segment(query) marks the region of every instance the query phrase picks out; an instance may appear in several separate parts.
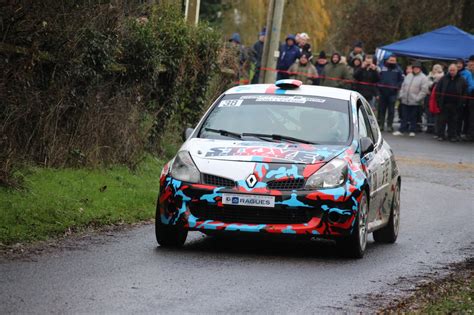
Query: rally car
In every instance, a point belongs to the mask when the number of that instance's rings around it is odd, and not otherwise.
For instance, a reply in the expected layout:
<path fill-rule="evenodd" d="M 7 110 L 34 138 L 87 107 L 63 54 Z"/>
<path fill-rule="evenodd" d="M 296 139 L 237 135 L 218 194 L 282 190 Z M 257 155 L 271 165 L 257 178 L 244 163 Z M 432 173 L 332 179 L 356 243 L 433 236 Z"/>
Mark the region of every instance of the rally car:
<path fill-rule="evenodd" d="M 375 117 L 368 102 L 357 92 L 343 89 L 304 85 L 298 80 L 281 80 L 273 84 L 262 84 L 239 86 L 229 89 L 215 101 L 195 128 L 186 130 L 186 140 L 174 158 L 165 165 L 160 176 L 160 187 L 156 215 L 156 238 L 160 246 L 182 246 L 189 231 L 200 231 L 204 233 L 260 233 L 305 236 L 309 238 L 319 237 L 335 239 L 343 254 L 357 258 L 362 257 L 366 248 L 367 234 L 372 232 L 375 242 L 390 243 L 396 242 L 399 226 L 401 177 L 391 148 L 382 137 Z"/>

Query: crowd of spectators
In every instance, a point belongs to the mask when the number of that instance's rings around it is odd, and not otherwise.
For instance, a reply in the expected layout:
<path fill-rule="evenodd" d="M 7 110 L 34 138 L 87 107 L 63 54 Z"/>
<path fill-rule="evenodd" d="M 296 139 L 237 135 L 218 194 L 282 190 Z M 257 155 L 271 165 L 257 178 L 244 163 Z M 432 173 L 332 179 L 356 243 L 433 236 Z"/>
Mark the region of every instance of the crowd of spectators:
<path fill-rule="evenodd" d="M 414 60 L 403 69 L 395 55 L 390 55 L 380 63 L 373 54 L 366 54 L 362 41 L 356 41 L 348 55 L 344 56 L 335 51 L 329 57 L 324 50 L 313 56 L 310 38 L 305 32 L 294 35 L 288 35 L 280 48 L 276 67 L 277 79 L 295 78 L 306 84 L 317 85 L 355 90 L 359 92 L 371 105 L 378 118 L 378 122 L 381 130 L 391 132 L 396 136 L 408 135 L 412 137 L 423 131 L 433 134 L 439 141 L 448 140 L 453 142 L 462 141 L 474 141 L 474 55 L 470 57 L 467 63 L 462 58 L 449 63 L 435 63 L 429 73 L 425 70 L 425 65 L 434 61 L 426 61 L 422 64 L 419 60 Z M 264 28 L 258 35 L 258 39 L 251 48 L 245 49 L 238 34 L 233 34 L 229 41 L 238 48 L 241 67 L 248 60 L 253 70 L 248 81 L 253 84 L 259 83 L 263 51 L 266 33 Z M 399 130 L 394 130 L 395 113 L 398 104 Z"/>

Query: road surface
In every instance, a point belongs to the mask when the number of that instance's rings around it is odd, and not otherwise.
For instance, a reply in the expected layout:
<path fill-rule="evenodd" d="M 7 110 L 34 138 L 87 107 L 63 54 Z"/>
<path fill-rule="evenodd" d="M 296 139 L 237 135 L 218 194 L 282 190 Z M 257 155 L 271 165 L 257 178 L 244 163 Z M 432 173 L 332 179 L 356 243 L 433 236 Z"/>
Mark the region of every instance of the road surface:
<path fill-rule="evenodd" d="M 398 243 L 391 245 L 379 245 L 370 240 L 366 255 L 362 260 L 352 260 L 339 257 L 333 245 L 323 242 L 290 242 L 271 240 L 240 240 L 224 241 L 204 236 L 196 232 L 190 233 L 185 247 L 179 250 L 162 249 L 156 246 L 153 225 L 147 225 L 111 236 L 96 236 L 94 240 L 76 250 L 64 249 L 34 257 L 34 261 L 5 261 L 0 264 L 0 313 L 243 313 L 298 313 L 302 312 L 321 313 L 340 311 L 368 311 L 376 309 L 379 304 L 367 296 L 403 290 L 400 279 L 411 279 L 473 255 L 474 225 L 474 144 L 439 143 L 426 135 L 420 135 L 415 138 L 397 138 L 384 134 L 398 157 L 402 175 L 401 229 Z"/>

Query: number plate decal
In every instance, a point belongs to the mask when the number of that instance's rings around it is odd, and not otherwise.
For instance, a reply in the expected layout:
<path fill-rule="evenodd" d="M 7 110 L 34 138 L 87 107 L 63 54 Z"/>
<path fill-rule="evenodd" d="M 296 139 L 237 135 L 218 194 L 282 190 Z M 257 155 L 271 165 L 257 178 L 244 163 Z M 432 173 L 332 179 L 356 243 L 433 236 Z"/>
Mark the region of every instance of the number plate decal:
<path fill-rule="evenodd" d="M 256 195 L 238 194 L 234 194 L 222 193 L 222 203 L 226 205 L 242 206 L 261 207 L 275 207 L 275 196 Z"/>

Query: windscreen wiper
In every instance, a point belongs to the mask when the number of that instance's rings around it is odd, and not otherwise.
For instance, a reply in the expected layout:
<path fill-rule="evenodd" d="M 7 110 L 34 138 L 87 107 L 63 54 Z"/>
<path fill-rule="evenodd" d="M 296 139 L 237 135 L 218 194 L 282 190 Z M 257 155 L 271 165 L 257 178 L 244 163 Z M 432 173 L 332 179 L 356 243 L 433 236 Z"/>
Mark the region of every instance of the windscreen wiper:
<path fill-rule="evenodd" d="M 261 137 L 265 137 L 270 138 L 274 140 L 286 140 L 295 142 L 299 143 L 310 144 L 317 144 L 317 143 L 309 141 L 302 139 L 294 138 L 294 137 L 276 134 L 271 134 L 251 133 L 242 133 L 241 136 L 248 136 Z"/>
<path fill-rule="evenodd" d="M 233 132 L 221 129 L 205 128 L 203 129 L 206 131 L 217 133 L 223 136 L 233 137 L 234 138 L 241 139 L 242 137 L 242 135 L 238 133 Z"/>

